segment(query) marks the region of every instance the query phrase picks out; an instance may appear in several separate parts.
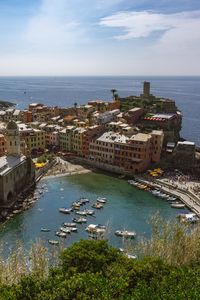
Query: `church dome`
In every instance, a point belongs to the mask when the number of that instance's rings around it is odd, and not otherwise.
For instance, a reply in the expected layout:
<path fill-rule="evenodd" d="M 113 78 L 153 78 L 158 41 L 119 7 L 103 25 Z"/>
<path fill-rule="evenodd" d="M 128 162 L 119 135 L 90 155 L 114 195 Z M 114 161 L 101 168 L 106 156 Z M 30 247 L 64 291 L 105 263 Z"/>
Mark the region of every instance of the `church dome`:
<path fill-rule="evenodd" d="M 11 120 L 8 122 L 7 129 L 8 130 L 17 130 L 18 128 L 18 127 L 15 121 Z"/>

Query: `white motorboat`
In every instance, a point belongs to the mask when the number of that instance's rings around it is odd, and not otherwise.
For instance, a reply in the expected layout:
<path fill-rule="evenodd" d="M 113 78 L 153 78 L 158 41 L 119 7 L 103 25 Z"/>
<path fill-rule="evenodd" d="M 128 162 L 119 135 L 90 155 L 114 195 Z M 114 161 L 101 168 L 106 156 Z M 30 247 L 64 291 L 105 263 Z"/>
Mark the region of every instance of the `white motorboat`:
<path fill-rule="evenodd" d="M 41 228 L 41 231 L 44 232 L 50 232 L 51 230 L 47 228 Z"/>
<path fill-rule="evenodd" d="M 72 213 L 72 208 L 68 208 L 62 207 L 60 209 L 59 207 L 59 212 L 66 214 L 70 214 L 71 211 Z"/>
<path fill-rule="evenodd" d="M 88 214 L 86 215 L 94 215 L 96 213 L 94 212 L 96 211 L 87 209 L 84 211 Z"/>
<path fill-rule="evenodd" d="M 86 216 L 87 216 L 87 212 L 85 211 L 77 211 L 75 212 L 77 215 Z"/>
<path fill-rule="evenodd" d="M 133 231 L 122 230 L 119 230 L 115 231 L 115 234 L 118 236 L 128 238 L 134 238 L 136 235 L 137 234 Z"/>
<path fill-rule="evenodd" d="M 65 227 L 60 227 L 60 231 L 65 232 L 63 233 L 70 234 L 71 232 L 72 231 L 67 228 Z"/>
<path fill-rule="evenodd" d="M 75 232 L 77 232 L 77 227 L 65 227 L 66 231 Z"/>
<path fill-rule="evenodd" d="M 89 203 L 89 199 L 85 198 L 86 197 L 82 197 L 79 199 L 79 203 L 80 202 L 83 204 Z"/>
<path fill-rule="evenodd" d="M 106 226 L 98 224 L 90 224 L 86 227 L 86 231 L 90 233 L 97 234 L 101 234 L 105 233 L 106 229 Z"/>
<path fill-rule="evenodd" d="M 83 223 L 86 223 L 87 221 L 87 219 L 82 217 L 78 217 L 80 218 L 73 218 L 73 220 L 72 221 L 76 223 L 81 223 L 79 224 Z"/>
<path fill-rule="evenodd" d="M 56 231 L 55 235 L 59 237 L 66 238 L 67 236 L 67 234 L 63 232 L 57 231 Z"/>
<path fill-rule="evenodd" d="M 179 213 L 178 218 L 180 218 L 180 221 L 186 223 L 195 223 L 199 221 L 199 217 L 194 213 L 187 213 L 185 214 L 180 214 Z"/>
<path fill-rule="evenodd" d="M 103 204 L 107 202 L 107 199 L 106 198 L 98 197 L 97 200 L 97 202 L 102 203 L 103 203 Z"/>
<path fill-rule="evenodd" d="M 52 245 L 58 245 L 59 243 L 59 241 L 55 240 L 48 240 L 48 243 Z"/>
<path fill-rule="evenodd" d="M 185 204 L 178 202 L 174 202 L 176 203 L 172 203 L 171 206 L 172 208 L 176 208 L 180 209 L 185 207 Z"/>
<path fill-rule="evenodd" d="M 76 223 L 69 223 L 65 222 L 62 224 L 66 227 L 76 227 Z"/>

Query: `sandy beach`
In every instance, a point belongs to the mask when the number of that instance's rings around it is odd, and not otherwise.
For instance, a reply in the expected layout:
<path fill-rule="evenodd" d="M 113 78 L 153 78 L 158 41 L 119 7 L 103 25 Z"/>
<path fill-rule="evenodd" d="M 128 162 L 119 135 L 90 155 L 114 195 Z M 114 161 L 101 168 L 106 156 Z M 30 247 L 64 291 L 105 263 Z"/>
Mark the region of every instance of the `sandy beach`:
<path fill-rule="evenodd" d="M 68 176 L 76 174 L 85 174 L 91 172 L 91 170 L 84 167 L 80 165 L 71 163 L 60 158 L 57 158 L 57 164 L 55 165 L 51 168 L 48 171 L 44 176 L 44 178 Z"/>

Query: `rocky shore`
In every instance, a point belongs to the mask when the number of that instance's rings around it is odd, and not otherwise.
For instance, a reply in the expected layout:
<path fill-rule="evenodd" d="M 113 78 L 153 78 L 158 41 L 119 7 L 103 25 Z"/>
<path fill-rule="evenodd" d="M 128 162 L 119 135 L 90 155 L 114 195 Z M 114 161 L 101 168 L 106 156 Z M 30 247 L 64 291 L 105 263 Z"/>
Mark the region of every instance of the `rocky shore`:
<path fill-rule="evenodd" d="M 14 204 L 12 204 L 8 207 L 2 208 L 2 210 L 0 216 L 0 223 L 4 223 L 12 218 L 16 215 L 30 208 L 39 198 L 44 192 L 48 192 L 48 191 L 45 184 L 44 184 L 38 189 L 36 184 L 35 184 L 30 187 L 29 187 L 17 197 L 17 199 Z M 64 160 L 58 157 L 57 159 L 57 163 L 52 166 L 40 179 L 48 177 L 57 177 L 68 176 L 76 174 L 82 174 L 91 172 L 91 170 L 84 167 L 80 165 L 74 164 Z"/>

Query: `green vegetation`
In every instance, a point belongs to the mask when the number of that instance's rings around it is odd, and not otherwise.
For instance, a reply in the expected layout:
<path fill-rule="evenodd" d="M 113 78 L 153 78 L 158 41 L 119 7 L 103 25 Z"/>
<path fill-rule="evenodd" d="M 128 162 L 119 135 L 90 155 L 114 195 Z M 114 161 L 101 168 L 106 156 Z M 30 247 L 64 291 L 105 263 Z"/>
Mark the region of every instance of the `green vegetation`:
<path fill-rule="evenodd" d="M 199 234 L 199 226 L 192 228 L 175 222 L 173 223 L 164 222 L 161 218 L 156 216 L 152 218 L 152 236 L 150 240 L 142 241 L 133 249 L 139 253 L 138 259 L 131 259 L 117 249 L 112 247 L 105 241 L 82 240 L 76 243 L 72 246 L 62 251 L 55 246 L 51 254 L 47 253 L 41 242 L 33 247 L 24 260 L 24 251 L 18 249 L 17 254 L 13 254 L 7 261 L 0 260 L 0 300 L 27 300 L 32 299 L 37 300 L 96 299 L 94 300 L 129 299 L 137 300 L 162 299 L 168 300 L 181 299 L 199 299 L 200 289 L 200 274 L 199 253 L 200 249 Z M 29 258 L 29 263 L 27 267 L 27 258 Z M 60 257 L 59 261 L 55 258 Z"/>
<path fill-rule="evenodd" d="M 16 105 L 17 104 L 8 101 L 0 100 L 0 108 L 8 108 Z"/>
<path fill-rule="evenodd" d="M 54 155 L 52 154 L 48 154 L 46 153 L 37 158 L 37 163 L 46 163 L 48 161 L 53 159 Z"/>

